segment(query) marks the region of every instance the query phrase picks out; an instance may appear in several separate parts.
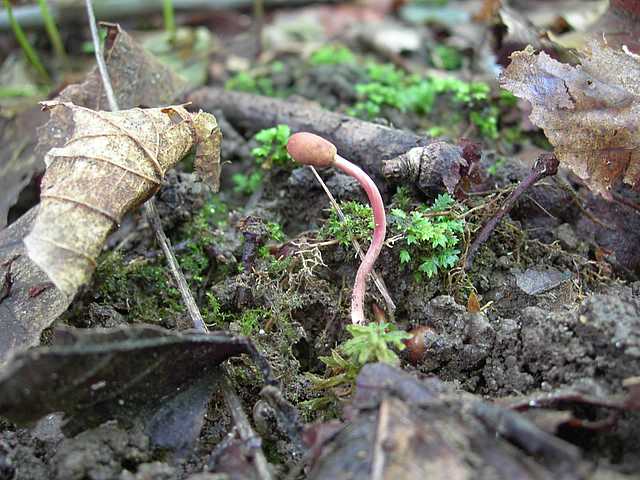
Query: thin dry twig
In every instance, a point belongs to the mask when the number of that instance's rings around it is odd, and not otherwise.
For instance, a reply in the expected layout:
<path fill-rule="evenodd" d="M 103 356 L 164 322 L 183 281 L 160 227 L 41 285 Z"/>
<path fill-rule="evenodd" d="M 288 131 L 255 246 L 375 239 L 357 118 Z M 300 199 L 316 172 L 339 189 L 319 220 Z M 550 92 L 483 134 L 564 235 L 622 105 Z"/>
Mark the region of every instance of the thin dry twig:
<path fill-rule="evenodd" d="M 487 222 L 469 248 L 464 265 L 464 269 L 468 271 L 471 267 L 475 256 L 480 247 L 485 243 L 500 222 L 504 217 L 513 207 L 518 199 L 523 195 L 526 190 L 538 181 L 545 177 L 557 174 L 558 161 L 554 154 L 545 153 L 540 155 L 528 176 L 520 183 L 507 199 L 496 215 Z"/>
<path fill-rule="evenodd" d="M 145 215 L 150 226 L 154 232 L 157 240 L 165 255 L 167 262 L 195 328 L 200 331 L 207 332 L 208 330 L 178 262 L 171 244 L 162 227 L 160 218 L 155 205 L 153 197 L 145 203 L 144 208 Z M 111 110 L 115 112 L 119 110 L 108 72 L 99 40 L 93 7 L 91 0 L 86 0 L 86 6 L 98 68 Z"/>
<path fill-rule="evenodd" d="M 170 242 L 162 228 L 160 218 L 152 198 L 145 203 L 145 213 L 152 229 L 153 229 L 167 259 L 169 266 L 181 292 L 183 300 L 191 316 L 195 328 L 200 331 L 207 332 L 207 328 L 175 256 Z M 243 409 L 240 401 L 229 380 L 229 374 L 226 368 L 222 366 L 224 374 L 222 378 L 224 396 L 242 440 L 248 441 L 254 438 L 258 438 L 253 430 Z M 86 0 L 87 10 L 91 25 L 92 35 L 101 77 L 106 91 L 111 91 L 111 97 L 107 94 L 111 109 L 116 112 L 118 108 L 99 44 L 91 0 Z M 272 480 L 267 461 L 262 450 L 259 446 L 255 450 L 253 460 L 258 475 L 261 480 Z"/>
<path fill-rule="evenodd" d="M 108 72 L 98 34 L 93 5 L 91 0 L 86 0 L 86 7 L 95 55 L 98 68 L 109 104 L 111 110 L 115 112 L 119 110 Z"/>
<path fill-rule="evenodd" d="M 234 421 L 234 423 L 242 440 L 249 443 L 254 439 L 260 439 L 254 431 L 243 409 L 242 404 L 229 379 L 229 372 L 223 365 L 222 369 L 224 373 L 222 377 L 222 388 L 225 401 Z M 261 480 L 272 480 L 272 476 L 269 470 L 267 461 L 262 450 L 258 444 L 255 449 L 253 458 L 253 462 L 258 476 Z"/>

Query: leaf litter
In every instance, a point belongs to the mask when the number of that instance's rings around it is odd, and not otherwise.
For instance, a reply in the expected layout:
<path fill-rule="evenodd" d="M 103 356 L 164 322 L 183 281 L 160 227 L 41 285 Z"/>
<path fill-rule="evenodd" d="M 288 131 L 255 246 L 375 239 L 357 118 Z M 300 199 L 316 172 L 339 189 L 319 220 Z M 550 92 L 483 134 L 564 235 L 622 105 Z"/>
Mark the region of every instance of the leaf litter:
<path fill-rule="evenodd" d="M 581 66 L 573 66 L 556 61 L 544 52 L 536 53 L 531 47 L 511 55 L 512 62 L 500 77 L 501 86 L 531 103 L 532 109 L 530 117 L 533 123 L 542 128 L 551 143 L 560 162 L 570 169 L 592 189 L 607 198 L 611 198 L 611 190 L 621 181 L 637 190 L 640 189 L 640 102 L 640 61 L 622 50 L 614 49 L 599 41 L 592 41 L 589 46 L 580 56 Z"/>
<path fill-rule="evenodd" d="M 57 331 L 52 345 L 19 354 L 12 358 L 0 375 L 0 410 L 5 417 L 19 424 L 34 422 L 50 413 L 65 412 L 65 424 L 63 429 L 67 435 L 74 435 L 113 418 L 130 427 L 135 421 L 140 421 L 153 442 L 160 446 L 174 449 L 187 447 L 198 437 L 210 395 L 217 386 L 216 378 L 222 375 L 216 366 L 233 355 L 248 354 L 252 356 L 266 381 L 272 382 L 269 368 L 248 339 L 220 332 L 211 334 L 170 332 L 157 327 L 141 325 L 118 328 L 81 330 L 63 329 Z"/>
<path fill-rule="evenodd" d="M 69 129 L 62 146 L 52 148 L 45 156 L 47 170 L 42 180 L 41 204 L 32 231 L 25 239 L 28 254 L 48 275 L 52 282 L 65 294 L 72 297 L 80 287 L 88 282 L 96 266 L 96 260 L 109 233 L 119 225 L 125 213 L 141 205 L 157 191 L 166 173 L 192 149 L 196 149 L 196 166 L 213 188 L 217 190 L 219 182 L 219 150 L 221 134 L 214 116 L 203 112 L 192 114 L 179 106 L 149 109 L 134 109 L 117 112 L 95 111 L 66 102 L 43 102 L 44 108 L 50 110 L 54 119 Z"/>
<path fill-rule="evenodd" d="M 400 379 L 387 370 L 377 370 L 377 382 L 382 380 L 386 388 L 379 388 L 380 398 L 376 400 L 366 396 L 376 389 L 375 381 L 365 382 L 363 404 L 355 397 L 352 410 L 345 410 L 346 425 L 340 432 L 361 428 L 373 433 L 360 443 L 364 450 L 373 453 L 373 462 L 362 461 L 354 467 L 359 471 L 375 474 L 377 478 L 402 475 L 406 469 L 428 468 L 435 465 L 428 460 L 441 460 L 462 476 L 469 465 L 482 466 L 487 458 L 500 459 L 499 468 L 514 467 L 509 459 L 512 454 L 525 475 L 540 472 L 539 478 L 555 478 L 573 474 L 583 476 L 582 464 L 576 449 L 552 437 L 540 435 L 540 431 L 504 409 L 485 404 L 477 408 L 461 409 L 462 422 L 456 416 L 455 407 L 464 404 L 465 397 L 456 392 L 452 402 L 450 398 L 442 399 L 449 385 L 424 389 L 413 387 L 422 397 L 398 394 L 397 390 L 416 380 Z M 549 316 L 547 310 L 554 310 L 537 299 L 525 303 L 505 302 L 495 310 L 491 308 L 484 314 L 481 308 L 463 322 L 452 309 L 447 312 L 448 322 L 435 326 L 436 353 L 430 352 L 419 367 L 422 372 L 434 372 L 441 376 L 465 382 L 464 388 L 495 394 L 496 390 L 547 388 L 549 383 L 568 381 L 573 373 L 565 373 L 575 367 L 575 375 L 601 380 L 594 371 L 612 372 L 612 365 L 626 364 L 629 370 L 633 370 L 636 361 L 633 353 L 636 343 L 616 329 L 615 338 L 620 338 L 621 347 L 608 346 L 613 337 L 598 324 L 607 320 L 607 329 L 613 328 L 613 315 L 606 310 L 620 308 L 621 315 L 631 328 L 634 323 L 627 313 L 634 309 L 633 300 L 618 306 L 613 293 L 610 298 L 594 302 L 579 316 L 567 316 L 565 312 L 557 312 L 557 316 Z M 408 312 L 407 318 L 411 321 L 423 322 L 432 317 L 424 306 L 435 293 L 428 287 L 411 291 L 414 299 L 403 297 L 401 304 Z M 233 476 L 244 470 L 234 469 L 238 460 L 244 467 L 252 452 L 252 444 L 235 438 L 236 442 L 218 450 L 229 469 L 219 469 Z M 519 295 L 510 268 L 517 263 L 505 257 L 505 247 L 494 244 L 495 256 L 503 255 L 498 262 L 489 262 L 490 267 L 500 265 L 490 278 L 505 278 L 505 287 L 498 292 Z M 339 442 L 329 442 L 321 449 L 340 464 L 352 468 L 351 462 L 358 462 L 357 451 L 346 448 Z M 554 412 L 540 424 L 556 423 L 564 428 L 573 422 L 567 412 Z M 540 350 L 549 344 L 549 338 L 558 345 L 543 352 L 551 365 L 542 365 L 538 360 L 540 352 L 535 341 L 540 340 Z M 334 440 L 349 440 L 349 436 L 327 427 L 327 436 Z M 478 283 L 478 292 L 483 304 L 494 294 Z M 441 454 L 433 457 L 428 448 L 425 455 L 412 455 L 426 444 Z M 604 382 L 615 389 L 621 372 L 617 371 Z M 536 311 L 528 311 L 520 305 L 540 304 Z M 504 303 L 517 309 L 516 313 L 505 314 Z M 137 468 L 138 477 L 149 472 L 147 465 Z M 580 345 L 575 346 L 575 338 L 567 339 L 572 333 L 580 335 Z M 544 294 L 552 299 L 563 286 Z M 403 292 L 403 286 L 391 285 L 394 293 Z M 487 350 L 478 358 L 478 343 Z M 460 444 L 469 447 L 461 456 L 458 450 Z M 314 348 L 328 339 L 316 338 Z M 473 474 L 494 470 L 475 468 Z M 553 261 L 564 271 L 568 264 Z M 307 323 L 316 320 L 316 314 L 301 312 L 312 317 Z M 476 274 L 482 278 L 489 273 L 481 270 Z M 216 470 L 222 461 L 209 463 Z M 28 290 L 36 293 L 42 287 L 34 286 Z M 409 445 L 405 450 L 394 448 L 398 445 Z M 430 417 L 434 412 L 443 414 L 437 418 Z M 554 337 L 559 331 L 566 332 L 559 338 Z M 623 354 L 624 363 L 614 356 Z M 391 435 L 378 435 L 386 429 Z M 531 225 L 523 220 L 522 229 Z M 329 265 L 336 262 L 329 254 Z M 201 400 L 193 400 L 192 405 L 201 404 Z M 293 389 L 305 387 L 304 381 Z M 475 420 L 466 416 L 471 411 Z M 312 196 L 309 188 L 304 195 Z M 429 443 L 434 438 L 439 441 L 434 444 Z M 426 412 L 415 410 L 417 405 Z M 452 342 L 445 338 L 450 333 Z M 475 456 L 465 457 L 471 451 Z M 498 381 L 498 386 L 488 383 Z M 251 272 L 244 272 L 251 279 Z M 404 461 L 397 461 L 404 454 Z M 621 428 L 629 425 L 621 422 Z M 314 478 L 325 478 L 319 474 Z M 291 370 L 297 369 L 292 363 Z"/>

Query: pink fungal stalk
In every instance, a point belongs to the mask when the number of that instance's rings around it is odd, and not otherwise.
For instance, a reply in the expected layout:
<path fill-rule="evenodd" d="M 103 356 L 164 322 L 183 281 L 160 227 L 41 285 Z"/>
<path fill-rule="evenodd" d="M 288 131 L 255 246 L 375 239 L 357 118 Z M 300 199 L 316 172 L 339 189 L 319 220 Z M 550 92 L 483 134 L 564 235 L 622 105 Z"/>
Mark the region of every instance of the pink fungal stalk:
<path fill-rule="evenodd" d="M 317 135 L 306 132 L 300 132 L 291 136 L 287 145 L 287 149 L 292 158 L 299 163 L 319 168 L 333 166 L 356 179 L 365 191 L 368 197 L 373 213 L 375 227 L 372 240 L 368 250 L 358 269 L 353 288 L 351 314 L 353 324 L 365 325 L 364 308 L 364 300 L 367 279 L 381 250 L 386 234 L 386 216 L 383 201 L 379 191 L 372 179 L 360 168 L 337 154 L 337 149 L 332 143 Z"/>

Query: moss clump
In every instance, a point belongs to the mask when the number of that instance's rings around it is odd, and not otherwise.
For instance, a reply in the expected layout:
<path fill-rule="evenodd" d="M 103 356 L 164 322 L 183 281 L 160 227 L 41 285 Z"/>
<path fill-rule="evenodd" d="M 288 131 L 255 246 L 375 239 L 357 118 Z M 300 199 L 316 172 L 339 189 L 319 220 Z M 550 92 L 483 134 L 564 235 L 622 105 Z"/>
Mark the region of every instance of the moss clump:
<path fill-rule="evenodd" d="M 341 209 L 344 215 L 344 219 L 340 218 L 336 210 L 332 208 L 330 214 L 329 218 L 320 231 L 321 238 L 337 240 L 342 246 L 349 246 L 355 240 L 367 246 L 370 241 L 374 225 L 374 221 L 371 207 L 356 201 L 340 202 Z"/>
<path fill-rule="evenodd" d="M 96 289 L 96 299 L 99 304 L 112 306 L 121 313 L 127 314 L 129 321 L 159 324 L 184 313 L 184 309 L 178 289 L 174 287 L 169 271 L 164 267 L 146 259 L 135 259 L 127 261 L 119 251 L 113 251 L 102 255 L 99 259 L 95 275 Z"/>

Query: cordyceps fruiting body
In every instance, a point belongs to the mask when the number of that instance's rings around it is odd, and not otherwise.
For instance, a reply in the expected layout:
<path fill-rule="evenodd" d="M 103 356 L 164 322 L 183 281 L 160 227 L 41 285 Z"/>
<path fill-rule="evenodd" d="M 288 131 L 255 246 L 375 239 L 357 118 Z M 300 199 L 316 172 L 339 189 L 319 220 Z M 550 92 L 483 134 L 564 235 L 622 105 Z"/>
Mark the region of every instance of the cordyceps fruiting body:
<path fill-rule="evenodd" d="M 299 163 L 315 167 L 325 167 L 334 166 L 358 181 L 367 194 L 373 213 L 375 227 L 371 243 L 357 272 L 353 289 L 351 314 L 353 323 L 362 325 L 366 323 L 364 315 L 364 297 L 366 289 L 366 281 L 380 252 L 386 236 L 386 216 L 383 201 L 379 191 L 372 179 L 359 167 L 337 154 L 337 148 L 332 143 L 317 135 L 306 132 L 300 132 L 291 136 L 287 145 L 287 149 L 292 158 Z"/>

